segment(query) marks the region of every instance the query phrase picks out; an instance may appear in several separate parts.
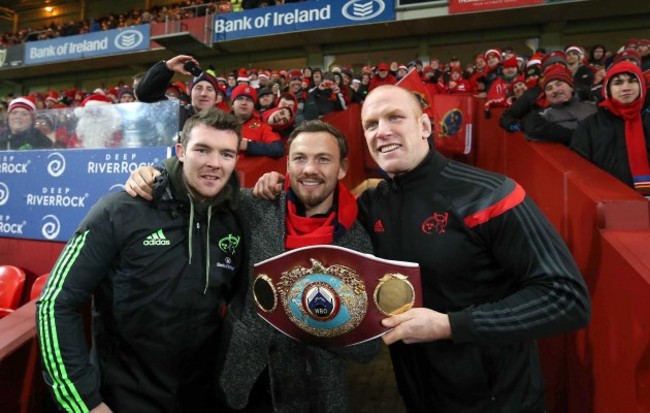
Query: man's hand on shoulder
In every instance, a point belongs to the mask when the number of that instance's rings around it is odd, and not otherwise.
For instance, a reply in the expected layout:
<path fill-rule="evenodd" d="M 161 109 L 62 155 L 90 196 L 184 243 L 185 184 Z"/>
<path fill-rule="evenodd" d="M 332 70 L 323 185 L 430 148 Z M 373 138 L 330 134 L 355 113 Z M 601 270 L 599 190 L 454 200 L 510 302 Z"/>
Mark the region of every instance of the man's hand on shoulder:
<path fill-rule="evenodd" d="M 285 178 L 284 175 L 277 172 L 268 172 L 261 176 L 258 180 L 253 190 L 253 195 L 262 198 L 272 200 L 276 199 L 282 191 Z"/>
<path fill-rule="evenodd" d="M 138 196 L 148 200 L 152 200 L 153 183 L 156 176 L 160 175 L 160 172 L 151 166 L 143 166 L 132 172 L 125 185 L 125 190 L 130 196 L 134 197 Z"/>
<path fill-rule="evenodd" d="M 451 338 L 451 329 L 449 319 L 447 314 L 439 313 L 427 308 L 414 308 L 401 314 L 392 316 L 381 321 L 383 326 L 392 328 L 392 330 L 383 335 L 382 339 L 388 345 L 401 340 L 407 344 L 427 342 Z"/>

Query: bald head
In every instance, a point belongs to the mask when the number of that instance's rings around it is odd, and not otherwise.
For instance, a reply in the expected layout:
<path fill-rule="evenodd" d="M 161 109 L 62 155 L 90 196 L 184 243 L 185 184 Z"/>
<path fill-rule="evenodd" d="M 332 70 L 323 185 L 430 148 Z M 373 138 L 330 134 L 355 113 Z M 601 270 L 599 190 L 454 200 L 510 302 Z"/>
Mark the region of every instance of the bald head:
<path fill-rule="evenodd" d="M 430 120 L 427 115 L 423 114 L 418 98 L 411 92 L 399 87 L 387 85 L 375 88 L 368 95 L 364 103 L 361 114 L 363 130 L 370 154 L 380 167 L 391 177 L 405 173 L 419 165 L 429 152 L 429 144 L 427 139 L 431 134 L 432 129 Z"/>

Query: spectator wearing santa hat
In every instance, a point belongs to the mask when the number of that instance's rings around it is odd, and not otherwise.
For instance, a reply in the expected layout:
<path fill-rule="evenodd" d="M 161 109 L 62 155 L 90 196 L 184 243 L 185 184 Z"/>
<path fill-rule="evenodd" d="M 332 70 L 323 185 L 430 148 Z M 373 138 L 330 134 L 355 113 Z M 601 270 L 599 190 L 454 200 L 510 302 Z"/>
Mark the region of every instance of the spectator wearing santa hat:
<path fill-rule="evenodd" d="M 59 98 L 59 93 L 56 91 L 48 91 L 45 98 L 45 108 L 48 109 L 53 109 L 58 102 Z"/>
<path fill-rule="evenodd" d="M 573 45 L 568 47 L 564 51 L 566 55 L 567 67 L 572 71 L 574 82 L 574 87 L 584 100 L 594 100 L 590 94 L 584 95 L 586 93 L 590 93 L 594 78 L 594 72 L 592 68 L 585 64 L 585 52 L 581 47 Z"/>
<path fill-rule="evenodd" d="M 122 118 L 119 112 L 113 106 L 113 102 L 111 98 L 99 93 L 94 93 L 84 99 L 79 107 L 75 108 L 74 114 L 77 119 L 77 123 L 75 128 L 75 132 L 68 141 L 68 147 L 75 148 L 96 148 L 119 147 L 122 140 Z"/>
<path fill-rule="evenodd" d="M 35 127 L 34 123 L 36 108 L 34 101 L 27 97 L 20 97 L 12 100 L 9 104 L 7 111 L 7 127 L 4 131 L 0 132 L 0 150 L 19 150 L 42 149 L 52 148 L 52 141 Z"/>
<path fill-rule="evenodd" d="M 257 93 L 255 89 L 246 83 L 242 83 L 233 89 L 231 96 L 232 113 L 238 118 L 242 125 L 242 140 L 240 146 L 240 151 L 248 156 L 268 156 L 274 158 L 278 158 L 284 155 L 284 144 L 278 134 L 255 113 L 255 103 L 257 100 Z"/>
<path fill-rule="evenodd" d="M 595 113 L 596 109 L 594 102 L 581 101 L 574 92 L 573 88 L 574 82 L 572 72 L 562 65 L 552 65 L 545 70 L 541 84 L 546 104 L 538 109 L 531 112 L 523 121 L 523 130 L 528 140 L 554 142 L 569 145 L 572 136 L 580 121 Z"/>
<path fill-rule="evenodd" d="M 260 70 L 257 75 L 258 87 L 259 88 L 267 87 L 270 80 L 270 76 L 271 76 L 270 72 L 267 70 Z"/>
<path fill-rule="evenodd" d="M 502 69 L 502 55 L 500 49 L 493 48 L 489 49 L 485 52 L 485 60 L 487 65 L 485 74 L 486 82 L 486 90 L 489 91 L 493 82 L 497 80 L 500 77 Z"/>
<path fill-rule="evenodd" d="M 189 55 L 179 55 L 167 61 L 161 61 L 152 66 L 137 85 L 136 94 L 141 102 L 152 103 L 168 99 L 166 93 L 168 87 L 174 75 L 179 74 L 189 76 L 193 75 L 184 68 L 185 64 L 189 62 L 198 67 L 198 61 Z M 179 131 L 183 128 L 185 121 L 195 113 L 203 109 L 215 107 L 217 98 L 218 83 L 215 77 L 204 71 L 192 79 L 190 90 L 190 94 L 191 104 L 180 106 L 179 123 Z"/>

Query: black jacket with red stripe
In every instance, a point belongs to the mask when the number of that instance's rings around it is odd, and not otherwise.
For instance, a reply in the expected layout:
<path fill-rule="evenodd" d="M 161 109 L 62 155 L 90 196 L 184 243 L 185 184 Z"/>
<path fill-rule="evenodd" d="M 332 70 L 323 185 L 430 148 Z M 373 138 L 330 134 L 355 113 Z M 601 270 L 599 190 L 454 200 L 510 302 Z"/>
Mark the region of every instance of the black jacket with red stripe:
<path fill-rule="evenodd" d="M 360 218 L 372 236 L 376 256 L 418 262 L 421 268 L 424 306 L 449 315 L 453 339 L 408 345 L 398 342 L 390 347 L 400 392 L 410 412 L 544 412 L 544 392 L 535 339 L 584 327 L 589 320 L 590 306 L 587 289 L 567 246 L 520 185 L 509 178 L 449 160 L 434 152 L 412 171 L 382 183 L 359 198 Z"/>

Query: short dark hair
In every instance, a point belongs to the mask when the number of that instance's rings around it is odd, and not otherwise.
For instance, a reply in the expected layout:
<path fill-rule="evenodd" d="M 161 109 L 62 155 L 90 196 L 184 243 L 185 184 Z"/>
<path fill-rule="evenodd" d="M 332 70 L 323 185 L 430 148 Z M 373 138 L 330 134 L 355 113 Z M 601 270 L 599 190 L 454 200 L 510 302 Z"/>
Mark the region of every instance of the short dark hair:
<path fill-rule="evenodd" d="M 308 133 L 325 132 L 331 134 L 337 141 L 340 153 L 340 159 L 342 160 L 346 158 L 348 153 L 348 148 L 346 140 L 344 136 L 335 126 L 320 120 L 310 120 L 299 125 L 290 135 L 287 141 L 287 148 L 289 148 L 297 136 L 302 133 Z"/>
<path fill-rule="evenodd" d="M 200 125 L 205 125 L 223 131 L 232 131 L 236 133 L 237 137 L 238 147 L 241 142 L 241 125 L 239 121 L 234 115 L 215 108 L 209 108 L 200 111 L 188 118 L 184 125 L 179 137 L 179 141 L 185 148 L 189 140 L 192 129 Z"/>

